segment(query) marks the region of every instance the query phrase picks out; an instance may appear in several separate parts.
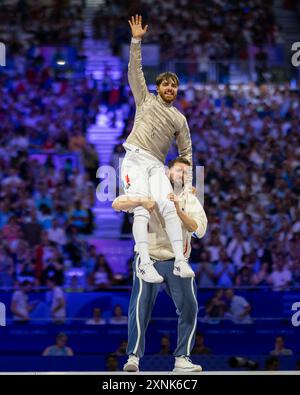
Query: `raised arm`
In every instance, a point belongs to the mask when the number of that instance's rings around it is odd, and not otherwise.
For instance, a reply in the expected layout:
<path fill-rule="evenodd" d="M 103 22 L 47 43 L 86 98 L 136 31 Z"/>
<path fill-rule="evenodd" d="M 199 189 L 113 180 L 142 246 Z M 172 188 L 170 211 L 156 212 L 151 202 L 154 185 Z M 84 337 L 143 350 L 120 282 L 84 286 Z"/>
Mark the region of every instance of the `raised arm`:
<path fill-rule="evenodd" d="M 130 17 L 132 19 L 128 21 L 131 29 L 132 37 L 130 48 L 130 52 L 128 68 L 128 78 L 129 84 L 135 100 L 136 105 L 140 105 L 145 101 L 147 96 L 150 95 L 146 83 L 142 69 L 141 42 L 142 38 L 147 31 L 148 25 L 142 28 L 142 17 L 138 15 Z"/>
<path fill-rule="evenodd" d="M 178 215 L 183 225 L 189 233 L 190 232 L 194 232 L 196 231 L 198 226 L 196 221 L 190 216 L 183 211 L 182 211 L 180 207 L 179 202 L 178 195 L 177 197 L 174 193 L 170 193 L 168 196 L 169 199 L 174 202 L 175 207 Z"/>
<path fill-rule="evenodd" d="M 193 193 L 189 193 L 187 203 L 186 211 L 182 211 L 180 208 L 178 198 L 173 192 L 167 196 L 172 202 L 173 200 L 178 215 L 188 232 L 193 232 L 193 236 L 200 239 L 205 235 L 207 227 L 207 217 L 203 208 L 199 201 Z"/>

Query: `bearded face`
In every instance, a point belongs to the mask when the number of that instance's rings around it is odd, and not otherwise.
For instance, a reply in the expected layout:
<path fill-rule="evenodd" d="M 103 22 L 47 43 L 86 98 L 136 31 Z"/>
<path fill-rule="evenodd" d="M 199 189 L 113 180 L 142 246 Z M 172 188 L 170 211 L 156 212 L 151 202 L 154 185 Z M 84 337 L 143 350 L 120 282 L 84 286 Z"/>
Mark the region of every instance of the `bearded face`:
<path fill-rule="evenodd" d="M 159 86 L 157 88 L 157 92 L 166 103 L 171 103 L 176 99 L 178 90 L 178 86 L 176 82 L 176 81 L 171 78 L 168 79 L 170 80 L 163 80 Z"/>

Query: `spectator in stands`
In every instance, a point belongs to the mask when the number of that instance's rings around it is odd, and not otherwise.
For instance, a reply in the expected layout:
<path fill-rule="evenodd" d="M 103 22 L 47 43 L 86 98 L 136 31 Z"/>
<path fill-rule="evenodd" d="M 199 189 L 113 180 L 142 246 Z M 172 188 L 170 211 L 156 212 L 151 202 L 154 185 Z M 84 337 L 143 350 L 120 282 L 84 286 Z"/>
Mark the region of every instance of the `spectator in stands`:
<path fill-rule="evenodd" d="M 293 281 L 292 285 L 295 287 L 300 288 L 300 257 L 293 259 L 290 267 L 291 271 L 291 272 L 293 276 Z"/>
<path fill-rule="evenodd" d="M 260 286 L 268 286 L 268 275 L 269 277 L 268 268 L 268 262 L 264 262 L 260 265 L 260 269 L 257 272 L 252 275 L 251 280 L 251 284 L 257 287 Z"/>
<path fill-rule="evenodd" d="M 293 259 L 298 259 L 300 255 L 300 246 L 299 248 L 300 242 L 300 221 L 297 222 L 299 223 L 295 223 L 293 227 L 295 227 L 294 228 L 289 244 L 288 248 Z M 297 215 L 300 215 L 300 209 L 297 213 Z"/>
<path fill-rule="evenodd" d="M 224 318 L 225 313 L 228 309 L 228 307 L 224 299 L 224 290 L 222 289 L 219 289 L 215 291 L 215 296 L 206 303 L 205 312 L 206 313 L 204 319 L 205 322 L 212 323 L 219 322 L 219 320 Z"/>
<path fill-rule="evenodd" d="M 61 255 L 55 246 L 53 246 L 52 249 L 51 254 L 46 260 L 44 263 L 44 268 L 42 274 L 42 283 L 44 284 L 46 283 L 48 279 L 54 279 L 54 280 L 59 286 L 63 285 L 64 279 L 64 264 L 63 259 Z"/>
<path fill-rule="evenodd" d="M 170 340 L 169 336 L 165 335 L 164 334 L 161 338 L 160 343 L 160 347 L 161 347 L 157 355 L 170 355 L 172 354 L 170 348 Z"/>
<path fill-rule="evenodd" d="M 195 345 L 191 353 L 193 354 L 204 355 L 210 355 L 212 354 L 212 350 L 204 345 L 204 336 L 202 333 L 198 332 L 196 334 L 195 341 Z"/>
<path fill-rule="evenodd" d="M 41 242 L 42 228 L 42 226 L 38 223 L 37 218 L 36 210 L 34 209 L 35 208 L 31 209 L 30 213 L 22 222 L 22 230 L 24 235 L 24 239 L 26 240 L 31 248 L 33 248 Z"/>
<path fill-rule="evenodd" d="M 57 285 L 57 283 L 55 279 L 50 277 L 47 281 L 47 286 L 50 288 L 51 292 L 51 318 L 53 323 L 58 324 L 62 324 L 65 322 L 66 316 L 66 302 L 64 293 L 61 287 Z"/>
<path fill-rule="evenodd" d="M 95 228 L 94 223 L 94 214 L 92 208 L 94 207 L 95 203 L 95 196 L 94 187 L 90 186 L 83 201 L 89 200 L 85 207 L 87 214 L 87 221 L 86 225 L 84 229 L 84 234 L 88 235 L 92 234 Z"/>
<path fill-rule="evenodd" d="M 127 316 L 123 315 L 123 310 L 121 305 L 117 304 L 114 308 L 113 311 L 113 315 L 109 320 L 109 324 L 118 325 L 128 324 L 127 323 Z"/>
<path fill-rule="evenodd" d="M 2 184 L 3 186 L 7 186 L 11 188 L 19 188 L 22 183 L 23 182 L 18 173 L 18 169 L 14 167 L 13 167 L 9 169 L 9 174 L 3 178 Z M 15 221 L 11 221 L 10 225 L 14 225 Z"/>
<path fill-rule="evenodd" d="M 4 245 L 0 245 L 0 288 L 3 287 L 12 287 L 13 285 L 14 263 L 9 253 L 9 249 Z"/>
<path fill-rule="evenodd" d="M 53 345 L 48 347 L 43 351 L 42 356 L 74 356 L 74 351 L 68 346 L 67 345 L 68 338 L 66 334 L 62 332 L 57 335 L 56 339 L 56 343 Z"/>
<path fill-rule="evenodd" d="M 85 254 L 85 245 L 83 241 L 78 234 L 78 231 L 76 227 L 72 226 L 71 226 L 69 230 L 69 235 L 67 243 L 64 247 L 64 251 L 65 253 L 72 263 L 74 267 L 78 267 L 82 266 L 83 258 Z"/>
<path fill-rule="evenodd" d="M 218 262 L 216 264 L 214 270 L 214 274 L 216 281 L 216 285 L 219 287 L 230 287 L 234 285 L 235 268 L 224 249 L 223 248 L 220 252 L 220 258 Z"/>
<path fill-rule="evenodd" d="M 31 285 L 38 285 L 35 280 L 34 265 L 33 261 L 31 259 L 31 252 L 29 252 L 29 256 L 25 259 L 17 264 L 19 265 L 18 266 L 15 275 L 16 280 L 20 283 L 26 281 L 30 282 Z"/>
<path fill-rule="evenodd" d="M 267 244 L 263 238 L 259 234 L 255 233 L 253 236 L 252 244 L 252 248 L 254 248 L 258 259 L 261 264 L 266 263 L 267 263 L 267 268 L 269 272 L 269 270 L 272 264 L 272 257 L 271 252 L 267 245 Z"/>
<path fill-rule="evenodd" d="M 70 151 L 80 151 L 84 149 L 86 144 L 86 140 L 84 136 L 81 132 L 80 130 L 75 130 L 70 138 L 69 143 L 69 147 Z"/>
<path fill-rule="evenodd" d="M 29 313 L 32 311 L 36 304 L 29 303 L 28 296 L 29 291 L 30 293 L 31 287 L 31 283 L 26 280 L 19 285 L 19 289 L 14 292 L 12 296 L 11 305 L 11 311 L 13 315 L 14 324 L 15 323 L 21 324 L 28 323 L 30 319 Z"/>
<path fill-rule="evenodd" d="M 243 266 L 238 273 L 235 280 L 235 285 L 238 287 L 250 287 L 252 284 L 252 277 L 253 273 L 249 267 L 247 266 Z"/>
<path fill-rule="evenodd" d="M 51 255 L 52 257 L 52 247 L 49 240 L 47 231 L 42 231 L 41 236 L 41 242 L 35 246 L 34 252 L 35 266 L 35 276 L 40 283 L 42 282 L 43 278 L 43 271 L 46 266 L 47 258 L 48 260 Z"/>
<path fill-rule="evenodd" d="M 64 228 L 60 226 L 58 220 L 55 218 L 53 218 L 52 224 L 50 228 L 47 231 L 49 240 L 58 244 L 59 245 L 64 246 L 66 243 L 67 242 L 65 230 Z"/>
<path fill-rule="evenodd" d="M 210 254 L 210 258 L 212 262 L 218 262 L 220 259 L 220 252 L 222 248 L 222 244 L 220 239 L 219 234 L 214 228 L 211 233 L 210 244 L 207 248 L 207 249 Z"/>
<path fill-rule="evenodd" d="M 97 307 L 96 306 L 93 310 L 93 313 L 92 318 L 88 319 L 85 323 L 87 325 L 102 325 L 106 324 L 106 320 L 102 318 L 102 312 L 101 308 Z"/>
<path fill-rule="evenodd" d="M 71 292 L 69 293 L 76 292 L 84 292 L 85 290 L 85 286 L 84 288 L 85 283 L 84 279 L 81 277 L 84 277 L 83 271 L 81 274 L 80 272 L 80 276 L 76 274 L 69 276 L 69 283 L 64 288 L 65 292 Z"/>
<path fill-rule="evenodd" d="M 7 224 L 9 219 L 11 215 L 9 202 L 4 200 L 5 199 L 1 199 L 0 202 L 0 230 L 2 230 L 5 224 Z"/>
<path fill-rule="evenodd" d="M 63 205 L 59 204 L 56 204 L 55 208 L 56 218 L 58 222 L 59 226 L 65 228 L 68 224 L 68 215 Z"/>
<path fill-rule="evenodd" d="M 4 238 L 8 243 L 10 247 L 14 241 L 17 240 L 19 233 L 20 229 L 20 225 L 17 223 L 17 219 L 15 216 L 11 216 L 9 219 L 7 224 L 3 226 L 2 233 Z"/>
<path fill-rule="evenodd" d="M 252 323 L 252 320 L 250 316 L 251 306 L 247 300 L 244 297 L 236 295 L 233 289 L 226 289 L 225 291 L 225 295 L 227 299 L 229 304 L 229 308 L 227 313 L 226 316 L 234 322 L 236 323 L 243 324 L 248 324 Z"/>
<path fill-rule="evenodd" d="M 88 215 L 87 210 L 83 208 L 80 201 L 76 199 L 75 203 L 74 208 L 71 212 L 71 225 L 77 228 L 78 232 L 83 233 L 84 233 L 86 227 L 88 222 Z"/>
<path fill-rule="evenodd" d="M 89 277 L 96 265 L 96 264 L 98 257 L 95 245 L 90 244 L 88 247 L 87 252 L 87 256 L 84 262 L 84 266 L 88 277 Z"/>
<path fill-rule="evenodd" d="M 52 209 L 45 204 L 41 204 L 39 207 L 37 214 L 37 218 L 38 222 L 42 227 L 44 230 L 48 230 L 51 228 L 52 224 L 53 216 Z"/>
<path fill-rule="evenodd" d="M 233 262 L 236 268 L 239 269 L 243 266 L 242 260 L 243 256 L 250 253 L 250 245 L 248 241 L 244 238 L 242 233 L 240 231 L 236 231 L 233 238 L 230 242 L 227 248 L 227 250 L 228 256 L 232 257 Z"/>
<path fill-rule="evenodd" d="M 292 279 L 292 274 L 288 267 L 287 267 L 285 254 L 281 252 L 280 252 L 276 254 L 276 258 L 275 264 L 274 262 L 275 267 L 273 271 L 269 276 L 268 278 L 268 282 L 272 287 L 274 291 L 280 291 L 285 290 L 291 285 Z"/>
<path fill-rule="evenodd" d="M 53 201 L 51 196 L 50 195 L 46 184 L 41 182 L 38 186 L 37 189 L 34 194 L 34 200 L 36 208 L 36 209 L 45 213 L 46 216 L 49 212 L 50 211 L 45 211 L 45 209 L 51 210 L 53 206 Z M 41 219 L 42 221 L 42 216 Z"/>
<path fill-rule="evenodd" d="M 96 265 L 92 273 L 91 274 L 90 283 L 93 290 L 96 291 L 109 288 L 112 284 L 113 280 L 113 274 L 111 269 L 103 254 L 99 254 Z"/>
<path fill-rule="evenodd" d="M 275 339 L 275 344 L 274 348 L 270 353 L 270 355 L 275 356 L 289 356 L 293 354 L 293 351 L 284 347 L 285 345 L 284 337 L 282 336 L 277 336 Z"/>
<path fill-rule="evenodd" d="M 202 253 L 201 251 L 200 259 L 199 268 L 196 272 L 195 276 L 197 280 L 197 284 L 199 288 L 205 288 L 214 287 L 215 283 L 214 266 L 211 262 L 210 259 L 210 255 L 208 251 L 203 251 Z"/>

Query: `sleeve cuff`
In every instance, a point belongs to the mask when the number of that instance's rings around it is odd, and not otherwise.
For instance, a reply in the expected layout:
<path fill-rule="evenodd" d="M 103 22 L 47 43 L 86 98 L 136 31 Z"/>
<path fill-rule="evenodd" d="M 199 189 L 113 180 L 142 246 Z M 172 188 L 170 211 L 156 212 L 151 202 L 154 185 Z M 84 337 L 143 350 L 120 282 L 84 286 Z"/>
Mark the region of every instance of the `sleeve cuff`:
<path fill-rule="evenodd" d="M 141 38 L 136 38 L 132 37 L 131 39 L 131 43 L 140 43 L 141 42 Z"/>

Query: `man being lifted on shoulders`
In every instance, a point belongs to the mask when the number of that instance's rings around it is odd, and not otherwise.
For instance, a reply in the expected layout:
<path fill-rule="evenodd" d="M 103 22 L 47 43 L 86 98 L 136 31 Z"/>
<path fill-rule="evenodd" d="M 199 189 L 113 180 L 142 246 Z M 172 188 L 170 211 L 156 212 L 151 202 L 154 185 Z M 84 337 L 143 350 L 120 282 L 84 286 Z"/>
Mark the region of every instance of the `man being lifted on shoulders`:
<path fill-rule="evenodd" d="M 173 192 L 170 182 L 165 173 L 164 164 L 165 158 L 175 137 L 180 157 L 188 160 L 192 165 L 192 147 L 190 134 L 186 119 L 172 104 L 176 98 L 179 84 L 178 78 L 174 73 L 166 72 L 159 75 L 156 79 L 157 95 L 151 94 L 148 90 L 142 70 L 141 55 L 141 40 L 147 30 L 148 26 L 142 27 L 142 17 L 137 15 L 129 20 L 132 36 L 128 69 L 128 76 L 129 84 L 133 94 L 136 106 L 136 111 L 133 129 L 124 144 L 126 154 L 122 164 L 122 180 L 126 195 L 143 198 L 151 197 L 156 201 L 159 211 L 165 222 L 165 226 L 175 257 L 173 274 L 184 278 L 194 277 L 194 273 L 184 255 L 183 246 L 183 238 L 180 220 L 173 202 L 168 199 L 168 195 Z M 148 234 L 148 225 L 150 213 L 141 205 L 134 208 L 133 234 L 140 258 L 140 263 L 137 269 L 137 276 L 150 283 L 159 283 L 163 280 L 154 267 L 149 255 Z M 187 186 L 191 189 L 192 181 L 192 168 L 190 171 Z"/>

